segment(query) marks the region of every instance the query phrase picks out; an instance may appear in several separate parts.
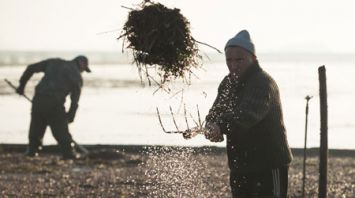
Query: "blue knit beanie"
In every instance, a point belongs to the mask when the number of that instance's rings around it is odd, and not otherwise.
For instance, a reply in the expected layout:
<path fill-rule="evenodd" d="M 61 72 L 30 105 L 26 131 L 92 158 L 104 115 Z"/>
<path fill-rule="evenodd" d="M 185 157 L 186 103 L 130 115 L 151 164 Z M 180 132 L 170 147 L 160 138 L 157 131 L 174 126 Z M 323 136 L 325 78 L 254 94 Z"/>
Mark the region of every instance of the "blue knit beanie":
<path fill-rule="evenodd" d="M 255 48 L 253 43 L 251 39 L 248 31 L 246 30 L 242 30 L 232 38 L 228 40 L 227 44 L 226 42 L 225 51 L 227 47 L 238 46 L 248 51 L 254 55 L 255 55 Z"/>

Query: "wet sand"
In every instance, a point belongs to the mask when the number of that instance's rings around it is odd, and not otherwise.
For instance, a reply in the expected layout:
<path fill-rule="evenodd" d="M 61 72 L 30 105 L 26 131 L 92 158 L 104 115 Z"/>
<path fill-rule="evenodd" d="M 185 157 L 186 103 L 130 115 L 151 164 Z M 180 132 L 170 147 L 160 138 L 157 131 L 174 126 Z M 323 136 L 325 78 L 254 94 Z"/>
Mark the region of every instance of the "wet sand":
<path fill-rule="evenodd" d="M 85 146 L 92 152 L 87 157 L 76 160 L 62 160 L 55 146 L 46 146 L 40 156 L 33 158 L 23 157 L 24 145 L 0 145 L 0 197 L 126 197 L 199 197 L 203 198 L 212 197 L 221 198 L 230 197 L 229 178 L 229 172 L 227 164 L 227 157 L 224 148 L 214 147 L 172 147 L 93 145 Z M 355 197 L 355 150 L 329 150 L 328 179 L 328 197 Z M 289 197 L 301 197 L 303 153 L 301 149 L 293 149 L 295 157 L 290 167 L 289 176 Z M 308 152 L 307 169 L 306 197 L 317 197 L 318 185 L 318 149 L 312 149 Z"/>

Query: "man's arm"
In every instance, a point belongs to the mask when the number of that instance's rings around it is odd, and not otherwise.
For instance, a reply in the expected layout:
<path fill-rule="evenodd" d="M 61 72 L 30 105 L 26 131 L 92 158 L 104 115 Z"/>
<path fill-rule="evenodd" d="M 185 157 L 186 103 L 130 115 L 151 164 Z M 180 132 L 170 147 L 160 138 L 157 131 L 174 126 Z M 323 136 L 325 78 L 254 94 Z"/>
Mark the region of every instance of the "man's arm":
<path fill-rule="evenodd" d="M 28 65 L 26 69 L 22 75 L 19 81 L 19 86 L 16 91 L 18 94 L 22 95 L 24 94 L 24 90 L 26 85 L 28 81 L 32 76 L 34 73 L 43 72 L 44 72 L 47 66 L 48 62 L 48 60 L 46 60 L 33 64 Z"/>
<path fill-rule="evenodd" d="M 69 123 L 73 122 L 79 105 L 78 105 L 81 93 L 81 86 L 76 86 L 72 91 L 70 95 L 71 100 L 71 104 L 69 110 L 67 114 Z"/>
<path fill-rule="evenodd" d="M 268 84 L 263 84 L 265 85 L 253 86 L 247 87 L 243 97 L 238 106 L 236 106 L 234 110 L 230 112 L 224 113 L 221 118 L 222 121 L 230 124 L 238 128 L 242 131 L 244 131 L 252 127 L 264 118 L 269 111 L 272 101 L 272 87 Z"/>
<path fill-rule="evenodd" d="M 216 123 L 219 119 L 220 117 L 227 108 L 228 99 L 228 95 L 226 92 L 227 87 L 227 83 L 228 77 L 225 77 L 220 84 L 218 88 L 218 92 L 215 100 L 211 108 L 210 109 L 208 114 L 205 119 L 206 121 L 206 123 Z"/>
<path fill-rule="evenodd" d="M 80 73 L 75 72 L 73 71 L 69 71 L 68 79 L 70 83 L 70 92 L 71 104 L 67 114 L 69 123 L 73 122 L 79 105 L 78 105 L 81 93 L 81 90 L 83 83 Z"/>
<path fill-rule="evenodd" d="M 227 77 L 225 77 L 220 84 L 218 90 L 217 96 L 205 120 L 206 120 L 206 127 L 208 131 L 205 135 L 206 138 L 213 142 L 220 142 L 224 140 L 223 135 L 223 130 L 225 130 L 225 128 L 219 124 L 219 121 L 224 112 L 228 109 L 230 99 L 229 101 L 228 97 L 230 97 L 229 90 L 230 92 L 231 88 L 227 86 L 231 86 L 230 79 Z"/>

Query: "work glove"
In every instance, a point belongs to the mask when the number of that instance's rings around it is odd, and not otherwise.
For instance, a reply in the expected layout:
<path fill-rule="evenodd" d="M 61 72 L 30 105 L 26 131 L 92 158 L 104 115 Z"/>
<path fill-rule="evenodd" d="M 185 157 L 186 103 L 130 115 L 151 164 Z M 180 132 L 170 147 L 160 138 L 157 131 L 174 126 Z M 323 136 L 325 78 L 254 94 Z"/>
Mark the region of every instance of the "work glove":
<path fill-rule="evenodd" d="M 67 115 L 68 123 L 72 123 L 74 120 L 76 114 L 77 108 L 78 110 L 78 105 L 75 103 L 71 103 L 71 105 L 68 112 L 67 111 Z"/>
<path fill-rule="evenodd" d="M 68 123 L 72 123 L 74 120 L 75 116 L 75 112 L 68 111 L 70 112 L 66 113 L 67 117 Z"/>
<path fill-rule="evenodd" d="M 212 142 L 222 142 L 224 139 L 223 134 L 222 134 L 219 126 L 215 123 L 207 123 L 206 126 L 207 132 L 205 134 L 206 139 L 210 140 Z"/>
<path fill-rule="evenodd" d="M 19 86 L 16 90 L 16 93 L 20 95 L 24 95 L 24 87 L 23 86 Z"/>

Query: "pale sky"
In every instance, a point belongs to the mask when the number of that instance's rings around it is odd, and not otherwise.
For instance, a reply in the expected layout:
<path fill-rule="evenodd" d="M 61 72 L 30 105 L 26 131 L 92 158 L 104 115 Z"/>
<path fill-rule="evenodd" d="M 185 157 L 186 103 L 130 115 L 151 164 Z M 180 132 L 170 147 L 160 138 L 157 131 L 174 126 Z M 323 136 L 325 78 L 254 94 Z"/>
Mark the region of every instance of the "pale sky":
<path fill-rule="evenodd" d="M 257 52 L 309 52 L 355 53 L 355 28 L 354 24 L 355 16 L 355 1 L 351 0 L 266 0 L 247 0 L 243 1 L 231 0 L 221 0 L 217 1 L 205 0 L 161 0 L 159 2 L 171 8 L 180 8 L 183 15 L 190 21 L 192 34 L 194 38 L 223 50 L 225 42 L 243 28 L 249 30 L 256 47 Z M 127 18 L 129 10 L 122 8 L 121 6 L 133 7 L 142 1 L 130 0 L 0 0 L 0 50 L 63 50 L 116 51 L 121 52 L 122 47 L 121 43 L 116 41 L 120 31 L 103 34 L 98 33 L 122 28 Z M 203 50 L 210 51 L 210 49 L 203 46 Z"/>

